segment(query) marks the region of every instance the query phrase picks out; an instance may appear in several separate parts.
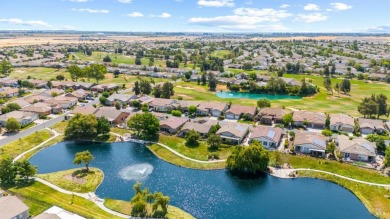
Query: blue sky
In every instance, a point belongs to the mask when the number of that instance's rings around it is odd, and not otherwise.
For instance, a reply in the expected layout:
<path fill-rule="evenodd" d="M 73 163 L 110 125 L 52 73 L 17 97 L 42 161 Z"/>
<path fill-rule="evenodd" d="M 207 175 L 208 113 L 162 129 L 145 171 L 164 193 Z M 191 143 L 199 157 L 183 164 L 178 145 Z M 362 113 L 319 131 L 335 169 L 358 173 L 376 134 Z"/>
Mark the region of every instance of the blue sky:
<path fill-rule="evenodd" d="M 63 29 L 90 31 L 155 31 L 176 32 L 180 31 L 197 32 L 390 32 L 390 17 L 388 13 L 390 6 L 390 0 L 313 0 L 309 1 L 303 0 L 2 0 L 2 4 L 0 16 L 0 30 L 65 30 Z"/>

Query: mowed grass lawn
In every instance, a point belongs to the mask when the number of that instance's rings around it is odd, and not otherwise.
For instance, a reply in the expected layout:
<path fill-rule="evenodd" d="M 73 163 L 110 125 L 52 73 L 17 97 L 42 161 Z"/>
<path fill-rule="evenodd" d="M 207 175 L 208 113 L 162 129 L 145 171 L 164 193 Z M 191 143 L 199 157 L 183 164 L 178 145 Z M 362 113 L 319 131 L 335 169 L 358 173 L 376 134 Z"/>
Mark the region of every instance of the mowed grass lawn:
<path fill-rule="evenodd" d="M 93 52 L 91 56 L 88 56 L 82 53 L 78 52 L 79 53 L 75 53 L 76 59 L 77 60 L 84 61 L 88 61 L 97 62 L 95 63 L 103 62 L 103 58 L 108 54 L 111 59 L 112 63 L 134 65 L 135 63 L 135 56 L 128 56 L 120 54 L 109 53 L 101 52 Z M 162 67 L 166 67 L 166 63 L 164 60 L 160 60 L 156 58 L 154 60 L 154 65 Z M 149 58 L 142 58 L 141 61 L 142 65 L 148 66 L 149 64 Z"/>
<path fill-rule="evenodd" d="M 74 192 L 85 193 L 90 192 L 94 192 L 103 180 L 104 176 L 103 172 L 96 168 L 90 168 L 88 173 L 85 168 L 80 168 L 78 169 L 73 169 L 45 174 L 38 174 L 37 177 L 45 180 L 66 190 Z"/>
<path fill-rule="evenodd" d="M 20 139 L 7 144 L 0 148 L 0 158 L 3 159 L 8 156 L 12 158 L 14 158 L 18 155 L 30 149 L 35 147 L 48 139 L 52 136 L 51 132 L 47 130 L 43 130 L 35 133 L 26 137 Z"/>
<path fill-rule="evenodd" d="M 358 105 L 364 97 L 370 96 L 374 93 L 378 94 L 382 93 L 386 95 L 390 98 L 390 85 L 382 82 L 368 82 L 356 80 L 351 80 L 351 93 L 348 95 L 334 93 L 333 96 L 324 89 L 323 84 L 323 77 L 316 76 L 285 74 L 284 77 L 290 78 L 294 78 L 298 80 L 305 78 L 320 88 L 320 92 L 313 96 L 307 97 L 300 99 L 271 100 L 272 107 L 281 107 L 283 106 L 296 109 L 332 113 L 344 113 L 356 117 L 361 116 L 356 109 Z M 235 104 L 255 106 L 257 101 L 252 99 L 236 99 L 232 98 L 230 99 L 217 97 L 214 92 L 210 92 L 207 86 L 197 85 L 197 82 L 179 82 L 175 84 L 175 97 L 181 96 L 183 99 L 205 101 L 213 101 L 230 102 Z M 340 83 L 342 79 L 332 78 L 332 83 L 333 87 L 336 83 Z M 218 85 L 217 91 L 226 91 L 226 86 Z"/>
<path fill-rule="evenodd" d="M 12 188 L 8 188 L 10 192 L 20 195 L 25 203 L 30 207 L 30 213 L 32 216 L 36 216 L 44 211 L 54 205 L 74 213 L 78 214 L 87 218 L 106 218 L 119 219 L 119 217 L 110 214 L 102 210 L 96 205 L 90 201 L 74 195 L 70 195 L 59 192 L 43 184 L 38 182 L 34 182 L 33 184 L 25 186 L 16 186 Z"/>
<path fill-rule="evenodd" d="M 196 146 L 190 146 L 186 145 L 186 141 L 184 138 L 180 138 L 175 136 L 160 135 L 159 139 L 159 143 L 161 143 L 188 157 L 199 160 L 207 161 L 210 154 L 216 153 L 218 154 L 220 159 L 227 159 L 227 158 L 232 152 L 234 148 L 233 146 L 229 146 L 225 145 L 221 146 L 218 150 L 212 150 L 208 148 L 208 146 L 207 142 L 203 141 L 199 141 L 199 144 Z"/>
<path fill-rule="evenodd" d="M 104 205 L 108 208 L 112 210 L 126 215 L 130 215 L 133 207 L 130 202 L 126 201 L 119 200 L 105 199 Z M 165 218 L 172 219 L 190 219 L 194 218 L 193 216 L 176 207 L 169 205 L 168 208 L 168 212 Z M 151 204 L 147 204 L 147 214 L 153 216 L 151 212 L 152 212 L 152 208 Z M 156 211 L 161 210 L 160 208 Z"/>
<path fill-rule="evenodd" d="M 55 79 L 57 75 L 63 75 L 66 79 L 70 79 L 69 73 L 67 73 L 65 69 L 61 69 L 59 70 L 52 68 L 38 67 L 36 68 L 15 68 L 13 72 L 11 73 L 9 77 L 11 78 L 20 79 L 27 79 L 29 75 L 33 78 L 34 78 L 47 81 L 51 79 Z"/>

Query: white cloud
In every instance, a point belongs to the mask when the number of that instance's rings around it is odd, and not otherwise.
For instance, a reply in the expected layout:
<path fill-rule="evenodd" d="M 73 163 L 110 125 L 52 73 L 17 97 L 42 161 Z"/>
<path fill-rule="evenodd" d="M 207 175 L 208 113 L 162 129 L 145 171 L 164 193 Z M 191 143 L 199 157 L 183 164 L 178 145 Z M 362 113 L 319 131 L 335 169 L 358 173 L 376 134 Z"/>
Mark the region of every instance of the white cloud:
<path fill-rule="evenodd" d="M 12 18 L 10 19 L 0 19 L 0 22 L 15 25 L 33 26 L 40 27 L 53 27 L 50 25 L 46 22 L 38 20 L 24 20 L 17 18 Z"/>
<path fill-rule="evenodd" d="M 283 9 L 290 7 L 291 6 L 287 4 L 283 4 L 279 7 Z"/>
<path fill-rule="evenodd" d="M 234 1 L 232 0 L 198 0 L 197 4 L 200 6 L 207 7 L 234 7 L 235 5 Z"/>
<path fill-rule="evenodd" d="M 67 30 L 76 30 L 77 28 L 71 25 L 64 25 L 66 26 L 62 26 L 62 29 Z"/>
<path fill-rule="evenodd" d="M 163 18 L 170 18 L 171 16 L 171 14 L 167 13 L 163 13 L 159 15 L 156 17 Z"/>
<path fill-rule="evenodd" d="M 194 17 L 189 19 L 187 23 L 205 26 L 215 27 L 227 30 L 248 30 L 269 31 L 273 30 L 276 31 L 281 30 L 285 30 L 286 28 L 279 24 L 259 24 L 263 22 L 268 22 L 275 23 L 280 21 L 293 15 L 285 10 L 277 10 L 269 8 L 264 9 L 250 8 L 238 8 L 234 10 L 234 14 L 225 16 L 209 17 Z"/>
<path fill-rule="evenodd" d="M 117 0 L 118 2 L 128 4 L 132 2 L 132 0 Z"/>
<path fill-rule="evenodd" d="M 142 13 L 138 12 L 133 12 L 128 14 L 125 16 L 132 17 L 143 17 L 144 15 Z"/>
<path fill-rule="evenodd" d="M 247 5 L 252 5 L 253 3 L 253 1 L 252 0 L 248 0 L 244 3 Z"/>
<path fill-rule="evenodd" d="M 71 2 L 81 3 L 90 1 L 92 0 L 68 0 Z"/>
<path fill-rule="evenodd" d="M 348 5 L 344 3 L 332 3 L 330 4 L 334 10 L 348 10 L 352 8 L 353 7 L 352 5 Z"/>
<path fill-rule="evenodd" d="M 316 11 L 320 10 L 320 7 L 319 6 L 315 4 L 310 3 L 304 6 L 304 10 L 312 11 Z"/>
<path fill-rule="evenodd" d="M 295 20 L 295 21 L 299 21 L 303 22 L 310 23 L 316 22 L 323 21 L 327 20 L 328 17 L 327 16 L 320 13 L 313 13 L 311 14 L 298 14 Z"/>
<path fill-rule="evenodd" d="M 109 10 L 103 9 L 97 9 L 81 8 L 77 9 L 75 8 L 70 9 L 73 11 L 80 12 L 95 13 L 99 13 L 106 14 L 110 12 Z"/>

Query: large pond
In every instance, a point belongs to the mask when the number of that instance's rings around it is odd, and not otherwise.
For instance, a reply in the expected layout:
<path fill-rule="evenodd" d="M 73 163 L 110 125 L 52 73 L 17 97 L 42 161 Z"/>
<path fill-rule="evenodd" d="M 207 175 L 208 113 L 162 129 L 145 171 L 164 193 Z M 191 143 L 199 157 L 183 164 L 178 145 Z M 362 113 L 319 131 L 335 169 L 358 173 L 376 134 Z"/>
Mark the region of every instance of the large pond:
<path fill-rule="evenodd" d="M 248 99 L 254 99 L 259 100 L 257 99 L 265 98 L 270 100 L 289 99 L 301 99 L 303 98 L 298 96 L 280 95 L 262 94 L 256 94 L 241 92 L 216 92 L 216 96 L 220 97 L 221 98 L 229 98 Z"/>
<path fill-rule="evenodd" d="M 175 166 L 159 159 L 143 145 L 131 143 L 114 143 L 109 144 L 64 142 L 42 150 L 32 157 L 30 161 L 39 168 L 39 173 L 48 173 L 78 167 L 73 164 L 74 155 L 78 152 L 88 150 L 94 155 L 95 159 L 90 165 L 104 171 L 106 177 L 95 193 L 102 198 L 108 198 L 130 200 L 134 193 L 132 187 L 138 179 L 152 191 L 160 191 L 172 198 L 170 204 L 177 206 L 198 218 L 222 218 L 226 219 L 237 218 L 374 218 L 356 196 L 347 190 L 333 183 L 315 179 L 304 178 L 298 179 L 283 179 L 267 176 L 254 180 L 242 180 L 232 176 L 225 170 L 205 171 L 188 169 Z"/>

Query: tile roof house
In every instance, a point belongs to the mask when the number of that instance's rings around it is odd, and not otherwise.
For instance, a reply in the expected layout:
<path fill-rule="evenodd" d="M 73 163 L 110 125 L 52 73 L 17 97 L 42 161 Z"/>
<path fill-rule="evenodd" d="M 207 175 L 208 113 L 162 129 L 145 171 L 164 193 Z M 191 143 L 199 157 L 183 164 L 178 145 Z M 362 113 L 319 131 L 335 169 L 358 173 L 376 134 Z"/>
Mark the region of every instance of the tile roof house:
<path fill-rule="evenodd" d="M 289 111 L 279 108 L 261 108 L 259 112 L 259 119 L 262 124 L 272 124 L 273 122 L 276 123 L 283 123 L 283 116 L 290 113 Z"/>
<path fill-rule="evenodd" d="M 35 79 L 28 79 L 27 81 L 31 83 L 36 87 L 34 88 L 46 88 L 47 86 L 47 81 Z"/>
<path fill-rule="evenodd" d="M 4 196 L 0 197 L 0 218 L 5 219 L 28 219 L 29 217 L 29 207 L 25 204 L 19 199 L 15 196 L 7 195 L 9 196 Z"/>
<path fill-rule="evenodd" d="M 341 114 L 334 114 L 330 115 L 330 130 L 335 131 L 340 131 L 352 133 L 354 131 L 355 125 L 354 118 L 344 114 L 339 113 Z"/>
<path fill-rule="evenodd" d="M 122 106 L 126 106 L 130 104 L 133 100 L 137 99 L 137 96 L 128 94 L 112 94 L 112 95 L 108 97 L 106 103 L 109 105 L 114 105 L 116 101 L 118 101 L 120 102 Z"/>
<path fill-rule="evenodd" d="M 228 104 L 221 102 L 201 102 L 197 109 L 197 114 L 203 116 L 205 116 L 210 115 L 214 117 L 218 117 L 222 115 L 228 108 Z"/>
<path fill-rule="evenodd" d="M 38 114 L 29 112 L 15 111 L 13 111 L 6 114 L 1 115 L 0 118 L 0 125 L 4 127 L 5 127 L 6 121 L 10 118 L 14 118 L 22 125 L 20 126 L 25 126 L 29 124 L 38 119 Z"/>
<path fill-rule="evenodd" d="M 22 98 L 17 98 L 19 99 L 15 99 L 11 101 L 11 103 L 15 103 L 17 104 L 22 108 L 23 108 L 30 105 L 30 103 L 26 101 L 26 100 Z"/>
<path fill-rule="evenodd" d="M 91 88 L 92 91 L 100 92 L 114 90 L 119 88 L 120 87 L 116 84 L 99 84 L 101 85 L 96 85 L 92 87 Z"/>
<path fill-rule="evenodd" d="M 6 87 L 2 88 L 2 91 L 0 91 L 0 96 L 5 96 L 3 97 L 9 98 L 14 97 L 19 95 L 19 89 L 17 88 Z"/>
<path fill-rule="evenodd" d="M 78 101 L 78 99 L 74 97 L 60 96 L 58 96 L 51 99 L 49 99 L 43 102 L 50 104 L 51 107 L 59 109 L 59 108 L 64 109 L 69 109 L 76 105 Z M 55 113 L 57 113 L 56 111 Z"/>
<path fill-rule="evenodd" d="M 172 104 L 176 103 L 176 101 L 171 99 L 155 98 L 149 103 L 149 107 L 151 107 L 154 111 L 161 112 L 168 112 L 172 111 L 174 107 L 173 106 Z"/>
<path fill-rule="evenodd" d="M 188 119 L 187 118 L 179 117 L 169 117 L 168 119 L 160 121 L 160 130 L 164 132 L 166 132 L 170 134 L 176 134 L 188 121 Z"/>
<path fill-rule="evenodd" d="M 94 112 L 97 118 L 103 117 L 107 118 L 111 125 L 119 125 L 125 122 L 128 117 L 131 114 L 127 112 L 125 112 L 111 108 L 101 108 L 97 110 L 99 111 Z"/>
<path fill-rule="evenodd" d="M 72 92 L 65 95 L 65 96 L 70 97 L 74 97 L 78 99 L 78 101 L 80 101 L 85 100 L 88 96 L 92 96 L 92 92 L 84 90 L 85 89 L 80 89 L 76 90 Z"/>
<path fill-rule="evenodd" d="M 46 103 L 45 103 L 40 102 L 36 103 L 20 109 L 20 111 L 27 112 L 35 113 L 41 116 L 43 116 L 48 115 L 52 113 L 52 107 L 50 107 L 50 105 Z"/>
<path fill-rule="evenodd" d="M 225 113 L 225 118 L 229 119 L 233 119 L 237 120 L 240 119 L 241 116 L 246 115 L 250 118 L 247 119 L 253 119 L 255 116 L 257 112 L 257 107 L 246 106 L 236 105 L 232 105 Z"/>
<path fill-rule="evenodd" d="M 220 136 L 222 140 L 222 142 L 230 144 L 241 144 L 247 134 L 248 134 L 249 130 L 249 126 L 246 124 L 233 123 L 223 124 L 222 127 L 215 133 Z"/>
<path fill-rule="evenodd" d="M 76 106 L 70 113 L 66 115 L 66 118 L 67 120 L 74 116 L 75 114 L 79 114 L 86 115 L 95 114 L 98 110 L 99 109 L 91 106 Z"/>
<path fill-rule="evenodd" d="M 296 132 L 296 137 L 295 135 L 294 141 L 295 151 L 298 153 L 310 154 L 314 156 L 319 156 L 324 157 L 326 148 L 327 142 L 330 139 L 318 133 L 299 131 L 301 132 Z"/>
<path fill-rule="evenodd" d="M 86 219 L 83 217 L 78 215 L 67 211 L 63 209 L 56 206 L 52 206 L 52 207 L 48 209 L 42 213 L 33 218 L 36 219 Z"/>
<path fill-rule="evenodd" d="M 28 103 L 32 104 L 36 102 L 42 102 L 52 98 L 52 97 L 45 94 L 44 95 L 38 94 L 34 94 L 36 95 L 32 95 L 24 98 Z"/>
<path fill-rule="evenodd" d="M 275 128 L 268 126 L 264 126 L 260 125 L 260 126 L 255 127 L 251 133 L 249 138 L 249 142 L 251 142 L 255 140 L 260 142 L 261 144 L 262 142 L 263 147 L 269 149 L 273 148 L 274 149 L 278 148 L 282 138 L 283 132 L 284 131 L 280 128 Z"/>
<path fill-rule="evenodd" d="M 355 138 L 351 140 L 350 140 L 348 136 L 343 135 L 339 135 L 336 140 L 336 144 L 338 145 L 340 153 L 344 159 L 349 159 L 358 161 L 362 161 L 369 162 L 375 160 L 376 154 L 376 144 L 375 142 L 371 142 L 363 138 Z"/>
<path fill-rule="evenodd" d="M 203 124 L 191 121 L 192 122 L 187 122 L 181 129 L 179 136 L 185 137 L 188 132 L 188 131 L 193 130 L 197 132 L 201 135 L 202 138 L 206 138 L 207 137 L 210 130 L 213 125 L 210 123 L 205 123 Z"/>
<path fill-rule="evenodd" d="M 359 129 L 361 134 L 373 134 L 374 132 L 380 134 L 384 132 L 385 130 L 384 124 L 382 120 L 372 119 L 362 118 L 358 118 Z"/>
<path fill-rule="evenodd" d="M 307 126 L 305 127 L 310 128 L 323 129 L 325 128 L 326 120 L 327 117 L 326 116 L 324 113 L 320 113 L 307 111 L 295 111 L 293 114 L 293 121 L 294 126 L 303 126 L 305 121 L 307 122 Z"/>

